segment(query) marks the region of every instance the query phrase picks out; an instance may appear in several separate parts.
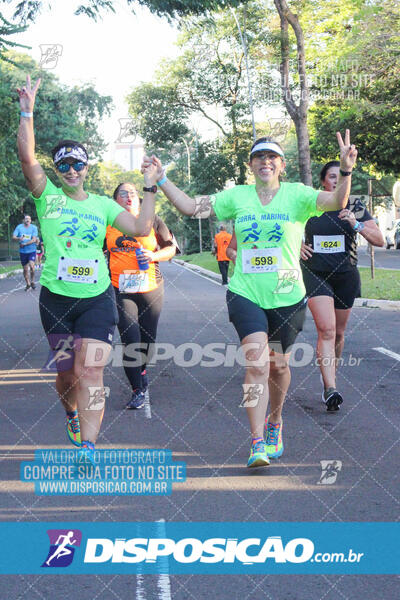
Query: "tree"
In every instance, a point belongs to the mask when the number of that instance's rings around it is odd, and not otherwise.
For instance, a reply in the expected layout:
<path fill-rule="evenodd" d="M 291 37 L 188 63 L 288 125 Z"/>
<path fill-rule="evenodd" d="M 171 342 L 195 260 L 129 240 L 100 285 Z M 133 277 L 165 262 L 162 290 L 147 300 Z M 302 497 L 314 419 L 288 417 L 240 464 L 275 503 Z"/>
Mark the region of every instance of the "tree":
<path fill-rule="evenodd" d="M 157 15 L 172 18 L 186 16 L 190 14 L 200 14 L 229 7 L 236 7 L 240 5 L 245 4 L 247 0 L 126 0 L 128 5 L 134 7 L 135 4 L 145 6 Z M 100 16 L 103 11 L 110 11 L 115 12 L 114 4 L 114 0 L 88 0 L 78 6 L 75 12 L 76 15 L 83 14 L 95 20 Z M 17 5 L 15 10 L 14 17 L 19 19 L 24 23 L 35 20 L 40 11 L 43 4 L 42 0 L 20 0 Z"/>
<path fill-rule="evenodd" d="M 290 9 L 286 0 L 274 0 L 275 5 L 280 17 L 281 29 L 281 82 L 283 99 L 287 110 L 295 125 L 297 136 L 300 177 L 302 182 L 307 185 L 312 185 L 311 161 L 310 156 L 309 136 L 307 124 L 307 117 L 309 102 L 309 93 L 307 81 L 304 35 L 298 17 Z M 295 103 L 289 80 L 289 61 L 290 57 L 289 24 L 292 28 L 296 37 L 296 60 L 299 78 L 300 92 L 300 96 L 298 105 Z"/>
<path fill-rule="evenodd" d="M 28 46 L 22 45 L 15 42 L 9 39 L 9 36 L 15 35 L 23 32 L 27 30 L 27 26 L 23 25 L 16 25 L 9 22 L 0 13 L 0 60 L 12 63 L 12 60 L 6 54 L 8 50 L 19 48 L 29 48 Z"/>

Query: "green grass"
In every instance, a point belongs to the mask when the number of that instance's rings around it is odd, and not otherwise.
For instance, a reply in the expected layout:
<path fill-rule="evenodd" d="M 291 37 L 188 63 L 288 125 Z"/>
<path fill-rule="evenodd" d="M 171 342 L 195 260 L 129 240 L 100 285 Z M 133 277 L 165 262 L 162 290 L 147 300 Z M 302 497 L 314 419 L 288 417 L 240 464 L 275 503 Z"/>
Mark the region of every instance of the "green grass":
<path fill-rule="evenodd" d="M 0 266 L 0 274 L 8 273 L 22 268 L 21 264 L 19 263 L 15 263 L 17 264 L 9 266 L 3 267 L 5 266 Z"/>
<path fill-rule="evenodd" d="M 186 262 L 191 263 L 218 274 L 220 274 L 217 259 L 208 251 L 207 252 L 191 254 L 189 255 L 178 255 L 176 258 L 180 260 L 184 260 Z M 233 265 L 234 264 L 230 263 L 229 268 L 228 275 L 232 277 L 233 271 Z"/>
<path fill-rule="evenodd" d="M 374 279 L 371 279 L 371 273 L 369 268 L 359 268 L 362 284 L 361 289 L 362 297 L 365 298 L 389 300 L 400 300 L 400 271 L 392 270 L 375 269 L 375 275 Z"/>
<path fill-rule="evenodd" d="M 362 285 L 362 297 L 365 298 L 389 300 L 400 300 L 400 270 L 389 270 L 375 269 L 375 277 L 372 281 L 369 268 L 359 268 Z M 205 252 L 188 255 L 179 255 L 177 258 L 193 264 L 197 265 L 219 274 L 218 264 L 214 256 L 209 252 Z M 229 274 L 231 277 L 233 270 L 233 266 L 231 262 L 229 269 Z"/>

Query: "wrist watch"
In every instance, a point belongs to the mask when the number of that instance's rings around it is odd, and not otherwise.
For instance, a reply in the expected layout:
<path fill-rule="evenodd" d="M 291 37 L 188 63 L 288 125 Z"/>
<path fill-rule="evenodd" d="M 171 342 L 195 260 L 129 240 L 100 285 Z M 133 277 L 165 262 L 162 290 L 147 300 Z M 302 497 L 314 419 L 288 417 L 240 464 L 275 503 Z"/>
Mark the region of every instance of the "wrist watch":
<path fill-rule="evenodd" d="M 358 233 L 362 231 L 365 227 L 365 224 L 361 222 L 357 221 L 354 227 L 353 226 L 353 230 L 357 232 Z"/>
<path fill-rule="evenodd" d="M 154 185 L 150 187 L 143 187 L 143 191 L 146 192 L 157 193 L 158 189 L 157 190 L 157 185 Z"/>

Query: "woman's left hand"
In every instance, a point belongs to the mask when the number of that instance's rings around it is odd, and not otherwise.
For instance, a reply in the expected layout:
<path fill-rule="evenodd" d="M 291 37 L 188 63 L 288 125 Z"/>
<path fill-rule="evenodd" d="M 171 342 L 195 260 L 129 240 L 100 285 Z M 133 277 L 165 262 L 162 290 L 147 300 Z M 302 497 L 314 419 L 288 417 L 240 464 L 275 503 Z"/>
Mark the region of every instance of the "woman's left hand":
<path fill-rule="evenodd" d="M 346 221 L 350 224 L 353 229 L 356 223 L 356 218 L 353 212 L 347 209 L 342 209 L 338 215 L 340 219 Z"/>
<path fill-rule="evenodd" d="M 339 146 L 340 150 L 340 168 L 344 171 L 350 171 L 353 169 L 356 162 L 358 152 L 355 146 L 350 143 L 350 130 L 346 128 L 345 136 L 345 140 L 343 141 L 340 131 L 336 133 Z"/>
<path fill-rule="evenodd" d="M 150 263 L 155 262 L 155 253 L 147 249 L 142 249 L 142 256 Z"/>

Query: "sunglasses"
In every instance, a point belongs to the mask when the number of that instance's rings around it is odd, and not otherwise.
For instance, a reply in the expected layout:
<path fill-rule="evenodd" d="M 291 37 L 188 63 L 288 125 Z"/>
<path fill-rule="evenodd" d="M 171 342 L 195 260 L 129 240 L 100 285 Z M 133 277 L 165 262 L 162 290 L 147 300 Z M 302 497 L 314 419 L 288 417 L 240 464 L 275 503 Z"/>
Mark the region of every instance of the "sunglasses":
<path fill-rule="evenodd" d="M 282 157 L 275 153 L 271 153 L 270 151 L 260 151 L 253 153 L 251 156 L 252 159 L 255 158 L 259 160 L 264 160 L 266 159 L 271 160 L 275 160 Z"/>
<path fill-rule="evenodd" d="M 76 172 L 80 172 L 81 171 L 85 168 L 86 164 L 81 161 L 77 161 L 71 164 L 66 162 L 62 162 L 56 165 L 56 169 L 61 173 L 66 173 L 70 170 L 71 166 Z"/>
<path fill-rule="evenodd" d="M 136 197 L 138 192 L 132 191 L 121 190 L 123 191 L 119 191 L 118 194 L 121 198 L 128 198 L 129 196 Z"/>

